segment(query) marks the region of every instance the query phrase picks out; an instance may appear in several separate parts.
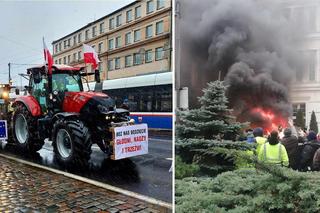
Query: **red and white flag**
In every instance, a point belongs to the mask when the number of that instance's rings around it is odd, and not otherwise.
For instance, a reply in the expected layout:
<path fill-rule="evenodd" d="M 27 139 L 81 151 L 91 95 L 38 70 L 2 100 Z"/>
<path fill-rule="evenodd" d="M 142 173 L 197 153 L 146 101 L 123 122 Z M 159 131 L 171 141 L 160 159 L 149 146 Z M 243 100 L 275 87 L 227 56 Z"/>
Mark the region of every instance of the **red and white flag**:
<path fill-rule="evenodd" d="M 44 38 L 43 39 L 43 43 L 44 55 L 45 63 L 47 64 L 48 68 L 48 74 L 51 74 L 52 72 L 53 59 L 51 54 L 45 43 Z"/>
<path fill-rule="evenodd" d="M 93 70 L 95 70 L 98 66 L 98 64 L 100 61 L 97 54 L 94 49 L 90 46 L 85 44 L 83 44 L 83 48 L 84 60 L 85 63 L 91 63 L 92 65 Z"/>

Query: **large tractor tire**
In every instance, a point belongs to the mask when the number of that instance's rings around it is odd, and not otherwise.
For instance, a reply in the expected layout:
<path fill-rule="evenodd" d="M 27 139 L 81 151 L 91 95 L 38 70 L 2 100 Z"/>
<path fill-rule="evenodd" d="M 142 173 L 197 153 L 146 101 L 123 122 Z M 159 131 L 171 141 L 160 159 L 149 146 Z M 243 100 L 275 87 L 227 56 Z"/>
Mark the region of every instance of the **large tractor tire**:
<path fill-rule="evenodd" d="M 91 140 L 91 135 L 88 128 L 86 127 L 84 123 L 78 120 L 71 120 L 73 119 L 66 120 L 62 119 L 55 122 L 53 129 L 53 147 L 56 160 L 65 167 L 70 168 L 75 165 L 78 167 L 83 167 L 87 166 L 90 158 L 92 141 Z"/>
<path fill-rule="evenodd" d="M 44 143 L 44 140 L 38 138 L 36 133 L 37 129 L 37 118 L 33 117 L 31 113 L 28 110 L 23 104 L 18 104 L 15 108 L 12 118 L 12 130 L 13 140 L 7 142 L 12 142 L 16 145 L 19 150 L 28 151 L 32 153 L 39 151 L 42 147 Z"/>

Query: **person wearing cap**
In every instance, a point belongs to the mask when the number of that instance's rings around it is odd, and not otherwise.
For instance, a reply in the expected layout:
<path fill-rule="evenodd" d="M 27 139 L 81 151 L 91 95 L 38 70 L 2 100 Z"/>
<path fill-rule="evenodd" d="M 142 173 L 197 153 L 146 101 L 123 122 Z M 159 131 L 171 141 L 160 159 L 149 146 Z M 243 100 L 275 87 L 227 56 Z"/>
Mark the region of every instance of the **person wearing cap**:
<path fill-rule="evenodd" d="M 299 158 L 298 147 L 298 140 L 296 136 L 292 135 L 292 131 L 291 128 L 285 128 L 284 131 L 284 136 L 281 141 L 282 144 L 286 149 L 289 159 L 289 167 L 293 169 L 298 169 L 298 162 Z"/>
<path fill-rule="evenodd" d="M 255 138 L 255 141 L 257 144 L 256 152 L 258 156 L 259 153 L 261 148 L 261 146 L 267 142 L 267 139 L 263 137 L 263 129 L 260 127 L 258 127 L 253 130 L 253 134 Z"/>
<path fill-rule="evenodd" d="M 313 159 L 316 151 L 320 148 L 320 144 L 317 140 L 317 136 L 315 132 L 314 131 L 310 131 L 308 134 L 307 139 L 308 140 L 304 145 L 303 150 L 302 148 L 301 159 L 299 169 L 299 170 L 304 171 L 308 171 L 312 170 Z"/>
<path fill-rule="evenodd" d="M 278 132 L 274 130 L 275 131 L 272 131 L 269 137 L 267 142 L 261 146 L 261 149 L 258 155 L 258 160 L 265 163 L 275 165 L 288 166 L 289 164 L 289 160 L 286 149 L 280 142 L 279 144 L 279 139 Z"/>

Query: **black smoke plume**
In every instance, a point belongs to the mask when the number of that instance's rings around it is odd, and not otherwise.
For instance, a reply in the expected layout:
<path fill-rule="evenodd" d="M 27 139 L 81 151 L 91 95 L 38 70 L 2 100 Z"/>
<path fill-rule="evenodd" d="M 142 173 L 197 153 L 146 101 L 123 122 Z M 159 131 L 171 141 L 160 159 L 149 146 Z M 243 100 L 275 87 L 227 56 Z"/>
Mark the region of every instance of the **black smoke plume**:
<path fill-rule="evenodd" d="M 301 64 L 297 52 L 296 44 L 300 36 L 297 29 L 289 19 L 284 16 L 285 12 L 283 5 L 276 3 L 281 1 L 239 0 L 203 0 L 197 1 L 187 0 L 181 2 L 181 22 L 178 26 L 181 34 L 181 67 L 183 75 L 189 76 L 198 80 L 191 79 L 191 85 L 204 87 L 206 82 L 222 78 L 228 86 L 227 94 L 231 105 L 239 120 L 246 120 L 256 123 L 261 123 L 264 118 L 249 110 L 259 107 L 268 110 L 284 118 L 288 118 L 292 112 L 288 94 L 289 85 L 297 70 L 301 70 Z M 191 94 L 199 95 L 198 90 L 194 93 L 191 88 Z"/>

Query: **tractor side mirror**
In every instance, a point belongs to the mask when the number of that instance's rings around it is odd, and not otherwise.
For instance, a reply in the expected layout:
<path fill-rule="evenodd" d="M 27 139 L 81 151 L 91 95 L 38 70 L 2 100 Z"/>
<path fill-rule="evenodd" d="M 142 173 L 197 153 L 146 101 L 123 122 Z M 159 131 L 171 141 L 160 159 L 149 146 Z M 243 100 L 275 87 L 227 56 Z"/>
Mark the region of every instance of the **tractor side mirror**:
<path fill-rule="evenodd" d="M 99 70 L 95 70 L 95 81 L 98 83 L 100 83 L 101 79 L 100 78 L 100 74 Z"/>
<path fill-rule="evenodd" d="M 17 87 L 15 90 L 15 94 L 18 95 L 20 95 L 20 91 Z"/>
<path fill-rule="evenodd" d="M 42 78 L 41 73 L 39 72 L 37 72 L 33 74 L 34 83 L 37 84 L 39 84 L 41 82 Z"/>

